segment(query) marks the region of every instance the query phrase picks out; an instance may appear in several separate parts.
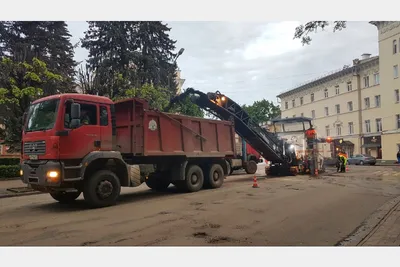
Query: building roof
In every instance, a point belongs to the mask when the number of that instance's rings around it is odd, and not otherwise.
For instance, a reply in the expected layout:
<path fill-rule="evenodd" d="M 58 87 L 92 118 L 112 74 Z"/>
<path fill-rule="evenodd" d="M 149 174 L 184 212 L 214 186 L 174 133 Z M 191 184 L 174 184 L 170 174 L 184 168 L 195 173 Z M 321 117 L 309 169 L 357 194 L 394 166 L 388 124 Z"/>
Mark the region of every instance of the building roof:
<path fill-rule="evenodd" d="M 361 70 L 372 66 L 379 63 L 379 56 L 373 56 L 375 57 L 370 57 L 362 60 L 356 59 L 353 60 L 353 66 L 344 66 L 342 69 L 333 71 L 323 76 L 304 83 L 294 88 L 285 91 L 276 96 L 280 98 L 288 96 L 316 86 L 320 85 L 347 75 L 356 73 Z"/>

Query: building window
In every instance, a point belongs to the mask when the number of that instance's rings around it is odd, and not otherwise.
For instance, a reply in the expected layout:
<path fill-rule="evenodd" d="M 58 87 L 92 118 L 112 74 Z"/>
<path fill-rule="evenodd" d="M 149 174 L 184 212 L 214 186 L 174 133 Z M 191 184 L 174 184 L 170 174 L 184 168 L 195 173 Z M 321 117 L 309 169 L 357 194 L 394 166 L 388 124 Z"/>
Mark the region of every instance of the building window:
<path fill-rule="evenodd" d="M 376 95 L 375 98 L 375 105 L 376 107 L 380 107 L 381 105 L 381 96 L 380 95 Z"/>
<path fill-rule="evenodd" d="M 393 74 L 395 79 L 398 78 L 398 65 L 395 65 L 393 68 Z"/>
<path fill-rule="evenodd" d="M 316 116 L 315 115 L 315 110 L 312 110 L 311 113 L 313 120 Z"/>
<path fill-rule="evenodd" d="M 328 107 L 323 108 L 325 109 L 325 116 L 329 116 L 329 111 Z"/>
<path fill-rule="evenodd" d="M 350 112 L 353 111 L 353 105 L 352 101 L 351 101 L 347 103 L 348 107 L 348 111 Z"/>
<path fill-rule="evenodd" d="M 353 122 L 349 122 L 348 125 L 349 134 L 352 135 L 350 134 L 354 134 L 354 127 Z"/>
<path fill-rule="evenodd" d="M 324 89 L 324 97 L 327 98 L 328 98 L 329 94 L 328 93 L 328 89 Z"/>
<path fill-rule="evenodd" d="M 329 125 L 327 126 L 325 126 L 326 135 L 327 137 L 330 136 L 330 129 Z"/>
<path fill-rule="evenodd" d="M 340 91 L 340 90 L 339 86 L 335 86 L 335 91 L 336 95 L 339 95 Z"/>
<path fill-rule="evenodd" d="M 370 101 L 369 97 L 365 98 L 364 97 L 364 101 L 365 107 L 366 109 L 370 108 Z"/>
<path fill-rule="evenodd" d="M 336 104 L 338 105 L 335 105 L 336 113 L 339 114 L 340 114 L 340 104 Z"/>
<path fill-rule="evenodd" d="M 397 129 L 400 129 L 400 114 L 397 114 L 396 117 L 396 125 Z"/>
<path fill-rule="evenodd" d="M 347 82 L 347 91 L 352 91 L 352 82 Z"/>
<path fill-rule="evenodd" d="M 381 118 L 377 118 L 376 121 L 376 126 L 377 132 L 382 132 L 382 120 Z"/>
<path fill-rule="evenodd" d="M 295 105 L 295 99 L 293 99 L 292 102 L 292 106 L 294 109 Z"/>
<path fill-rule="evenodd" d="M 374 76 L 374 85 L 379 85 L 380 83 L 380 78 L 379 73 L 375 73 Z"/>
<path fill-rule="evenodd" d="M 364 82 L 364 88 L 370 87 L 369 86 L 369 76 L 366 76 L 363 78 Z"/>
<path fill-rule="evenodd" d="M 314 102 L 314 93 L 312 93 L 311 96 L 311 102 Z"/>
<path fill-rule="evenodd" d="M 300 97 L 300 105 L 303 105 L 303 97 Z"/>
<path fill-rule="evenodd" d="M 365 120 L 365 129 L 366 133 L 370 133 L 371 131 L 371 129 L 370 120 Z"/>
<path fill-rule="evenodd" d="M 396 54 L 397 52 L 397 40 L 393 40 L 393 54 Z"/>
<path fill-rule="evenodd" d="M 288 102 L 285 102 L 285 109 L 288 109 Z"/>
<path fill-rule="evenodd" d="M 336 132 L 337 136 L 341 136 L 342 135 L 341 132 L 341 127 L 342 126 L 338 125 L 336 127 Z"/>
<path fill-rule="evenodd" d="M 398 103 L 400 102 L 399 89 L 396 89 L 395 92 L 395 102 Z"/>

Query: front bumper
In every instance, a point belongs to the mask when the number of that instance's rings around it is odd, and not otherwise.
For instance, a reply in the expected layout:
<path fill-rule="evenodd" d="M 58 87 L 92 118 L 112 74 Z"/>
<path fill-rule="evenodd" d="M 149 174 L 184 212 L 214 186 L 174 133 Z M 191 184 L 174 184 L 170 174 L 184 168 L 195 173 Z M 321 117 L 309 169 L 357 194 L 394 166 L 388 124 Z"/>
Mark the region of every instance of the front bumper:
<path fill-rule="evenodd" d="M 21 163 L 21 169 L 23 172 L 21 179 L 23 183 L 35 186 L 48 187 L 59 187 L 63 180 L 64 172 L 61 163 L 58 161 L 44 160 L 39 161 L 25 161 Z M 48 172 L 58 172 L 58 177 L 56 178 L 48 177 Z"/>

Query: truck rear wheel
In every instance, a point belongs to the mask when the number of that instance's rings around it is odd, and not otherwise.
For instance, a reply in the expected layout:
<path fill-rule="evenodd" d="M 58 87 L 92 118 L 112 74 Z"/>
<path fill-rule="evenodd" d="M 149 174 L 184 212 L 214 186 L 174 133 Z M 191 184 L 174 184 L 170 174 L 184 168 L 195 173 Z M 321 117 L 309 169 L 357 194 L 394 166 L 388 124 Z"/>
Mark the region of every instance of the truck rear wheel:
<path fill-rule="evenodd" d="M 205 173 L 204 182 L 204 187 L 207 188 L 212 188 L 212 189 L 221 187 L 224 181 L 225 176 L 224 173 L 222 166 L 218 164 L 214 164 L 209 168 L 207 173 Z"/>
<path fill-rule="evenodd" d="M 62 204 L 68 204 L 73 202 L 80 196 L 81 192 L 82 191 L 78 191 L 76 192 L 54 192 L 50 193 L 51 197 L 57 201 Z"/>
<path fill-rule="evenodd" d="M 84 185 L 83 192 L 85 201 L 92 207 L 95 208 L 105 207 L 115 205 L 118 197 L 119 197 L 121 189 L 121 185 L 119 180 L 115 173 L 107 170 L 102 170 L 95 173 L 88 179 L 85 180 Z"/>
<path fill-rule="evenodd" d="M 249 160 L 246 164 L 245 169 L 246 173 L 249 174 L 255 174 L 257 170 L 257 163 L 254 161 L 253 160 Z"/>
<path fill-rule="evenodd" d="M 185 176 L 185 180 L 181 181 L 176 181 L 175 184 L 177 188 L 181 191 L 188 192 L 195 192 L 199 191 L 203 187 L 204 181 L 204 175 L 202 170 L 199 166 L 195 165 L 192 165 L 187 167 Z"/>
<path fill-rule="evenodd" d="M 170 184 L 170 182 L 169 177 L 166 177 L 168 174 L 169 173 L 155 172 L 149 174 L 145 181 L 146 185 L 153 190 L 158 191 L 162 191 L 168 188 Z M 165 175 L 165 177 L 164 177 L 161 176 Z"/>

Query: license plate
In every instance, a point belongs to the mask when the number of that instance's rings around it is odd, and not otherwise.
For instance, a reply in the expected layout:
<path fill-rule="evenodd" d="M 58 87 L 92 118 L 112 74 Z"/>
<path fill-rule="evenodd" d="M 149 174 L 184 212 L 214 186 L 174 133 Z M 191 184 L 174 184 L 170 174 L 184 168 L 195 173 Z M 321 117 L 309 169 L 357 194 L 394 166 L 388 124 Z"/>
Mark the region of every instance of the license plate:
<path fill-rule="evenodd" d="M 36 155 L 29 155 L 29 159 L 32 160 L 37 160 L 38 158 L 38 156 Z"/>

